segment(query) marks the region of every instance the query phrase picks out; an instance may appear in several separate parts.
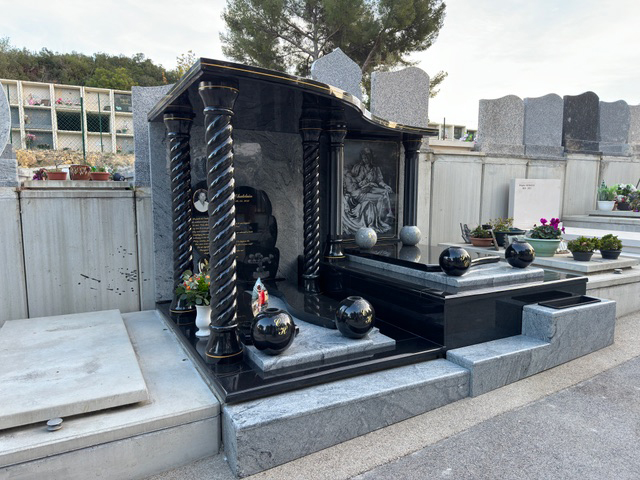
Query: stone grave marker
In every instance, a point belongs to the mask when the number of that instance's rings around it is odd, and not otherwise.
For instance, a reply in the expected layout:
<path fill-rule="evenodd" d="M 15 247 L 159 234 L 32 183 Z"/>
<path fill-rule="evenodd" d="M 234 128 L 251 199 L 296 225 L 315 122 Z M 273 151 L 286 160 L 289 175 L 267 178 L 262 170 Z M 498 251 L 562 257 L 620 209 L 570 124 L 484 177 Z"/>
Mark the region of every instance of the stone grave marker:
<path fill-rule="evenodd" d="M 561 197 L 561 183 L 559 179 L 512 179 L 510 183 L 508 216 L 514 219 L 513 227 L 529 230 L 536 224 L 540 225 L 540 218 L 545 218 L 548 220 L 560 217 Z"/>
<path fill-rule="evenodd" d="M 600 114 L 600 105 L 599 98 L 594 92 L 586 92 L 582 94 L 574 96 L 564 96 L 563 115 L 563 140 L 562 144 L 567 152 L 578 153 L 599 153 L 599 136 Z"/>
<path fill-rule="evenodd" d="M 323 56 L 314 62 L 311 67 L 311 76 L 313 80 L 328 84 L 339 88 L 362 100 L 362 92 L 361 85 L 362 73 L 360 67 L 339 48 L 337 48 L 332 52 Z"/>
<path fill-rule="evenodd" d="M 562 142 L 563 100 L 558 94 L 549 94 L 539 97 L 524 99 L 524 133 L 525 155 L 540 157 L 562 157 L 564 153 Z"/>
<path fill-rule="evenodd" d="M 629 106 L 623 99 L 615 102 L 600 102 L 600 117 L 599 121 L 600 137 L 600 151 L 606 155 L 629 155 L 629 148 L 627 142 L 629 133 L 630 121 L 630 111 Z"/>
<path fill-rule="evenodd" d="M 277 220 L 272 214 L 272 205 L 266 193 L 248 186 L 240 186 L 235 188 L 236 224 L 236 244 L 237 276 L 240 281 L 254 282 L 259 278 L 263 280 L 274 279 L 277 273 L 280 257 L 279 250 L 275 247 L 277 238 Z M 209 256 L 208 217 L 205 185 L 201 183 L 194 188 L 192 218 L 192 235 L 194 248 L 196 252 L 196 262 Z"/>
<path fill-rule="evenodd" d="M 630 115 L 629 130 L 627 142 L 633 154 L 640 154 L 640 105 L 630 105 L 629 107 Z"/>
<path fill-rule="evenodd" d="M 509 155 L 524 155 L 525 148 L 523 143 L 524 137 L 524 101 L 513 94 L 496 99 L 482 99 L 479 103 L 478 137 L 477 144 L 477 149 L 484 152 Z"/>
<path fill-rule="evenodd" d="M 416 67 L 410 67 L 396 72 L 373 72 L 371 82 L 371 113 L 385 120 L 396 122 L 404 125 L 428 128 L 429 83 L 430 79 L 426 72 Z"/>

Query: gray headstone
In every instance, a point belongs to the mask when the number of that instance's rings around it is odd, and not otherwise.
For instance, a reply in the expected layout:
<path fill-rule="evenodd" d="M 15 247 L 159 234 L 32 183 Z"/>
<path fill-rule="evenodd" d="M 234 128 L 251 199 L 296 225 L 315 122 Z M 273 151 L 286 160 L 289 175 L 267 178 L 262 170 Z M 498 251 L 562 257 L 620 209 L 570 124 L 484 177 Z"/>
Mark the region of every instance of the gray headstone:
<path fill-rule="evenodd" d="M 563 100 L 558 94 L 549 94 L 544 96 L 524 99 L 524 133 L 525 155 L 540 157 L 562 157 L 564 153 L 562 141 Z"/>
<path fill-rule="evenodd" d="M 11 114 L 9 104 L 5 93 L 4 88 L 0 88 L 0 187 L 15 187 L 19 185 L 17 167 L 17 161 L 13 152 L 12 146 L 8 141 L 10 137 L 11 123 Z"/>
<path fill-rule="evenodd" d="M 600 102 L 600 117 L 599 121 L 600 137 L 600 150 L 603 154 L 610 155 L 629 155 L 630 151 L 627 142 L 629 133 L 630 121 L 630 111 L 629 106 L 623 99 L 615 102 Z"/>
<path fill-rule="evenodd" d="M 314 62 L 311 67 L 311 75 L 312 79 L 341 89 L 362 100 L 362 90 L 360 85 L 362 74 L 360 67 L 339 48 L 336 48 L 332 53 L 323 56 Z"/>
<path fill-rule="evenodd" d="M 511 155 L 524 155 L 524 101 L 513 94 L 496 99 L 480 99 L 479 104 L 478 137 L 477 149 L 484 152 Z"/>
<path fill-rule="evenodd" d="M 594 92 L 586 92 L 582 94 L 574 96 L 564 96 L 563 117 L 563 145 L 567 152 L 582 153 L 599 153 L 599 143 L 600 105 L 599 98 Z"/>
<path fill-rule="evenodd" d="M 149 135 L 149 125 L 147 121 L 147 116 L 149 112 L 160 100 L 168 91 L 173 85 L 165 85 L 154 87 L 132 87 L 132 97 L 134 137 L 135 167 L 135 184 L 139 187 L 149 187 L 151 184 L 151 167 Z"/>
<path fill-rule="evenodd" d="M 4 150 L 9 138 L 11 126 L 11 114 L 9 105 L 4 88 L 0 88 L 0 152 L 1 154 Z"/>
<path fill-rule="evenodd" d="M 383 119 L 396 122 L 404 125 L 428 128 L 428 114 L 430 79 L 426 72 L 416 67 L 411 67 L 395 72 L 373 72 L 371 83 L 371 113 Z"/>
<path fill-rule="evenodd" d="M 629 105 L 630 117 L 629 130 L 627 143 L 628 143 L 631 149 L 634 154 L 640 154 L 640 105 Z"/>

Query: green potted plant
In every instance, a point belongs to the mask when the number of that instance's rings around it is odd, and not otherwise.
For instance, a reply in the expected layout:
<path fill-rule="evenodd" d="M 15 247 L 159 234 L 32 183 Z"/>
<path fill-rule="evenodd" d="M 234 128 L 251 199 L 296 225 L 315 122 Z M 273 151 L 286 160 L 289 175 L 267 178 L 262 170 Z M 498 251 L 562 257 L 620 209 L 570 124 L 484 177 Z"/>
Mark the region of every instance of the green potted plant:
<path fill-rule="evenodd" d="M 493 243 L 493 238 L 491 234 L 491 230 L 484 228 L 481 224 L 474 229 L 470 233 L 470 239 L 473 246 L 484 247 L 491 246 Z"/>
<path fill-rule="evenodd" d="M 622 250 L 622 241 L 616 236 L 612 234 L 608 234 L 603 236 L 600 240 L 599 250 L 603 259 L 607 259 L 616 260 L 619 256 Z"/>
<path fill-rule="evenodd" d="M 182 281 L 176 288 L 176 294 L 180 300 L 185 300 L 188 306 L 195 306 L 197 311 L 196 320 L 196 325 L 199 329 L 195 334 L 199 337 L 205 337 L 209 335 L 209 331 L 208 327 L 210 322 L 211 309 L 210 304 L 211 299 L 210 290 L 210 277 L 207 270 L 195 274 L 190 270 L 183 272 Z"/>
<path fill-rule="evenodd" d="M 495 236 L 499 246 L 504 246 L 506 242 L 506 237 L 509 235 L 523 235 L 526 233 L 524 230 L 513 227 L 513 218 L 498 218 L 489 221 L 492 228 Z"/>
<path fill-rule="evenodd" d="M 604 211 L 612 211 L 615 205 L 615 200 L 617 192 L 617 186 L 607 187 L 604 180 L 598 190 L 597 210 Z"/>
<path fill-rule="evenodd" d="M 589 237 L 581 236 L 568 242 L 567 246 L 568 250 L 572 252 L 574 260 L 579 261 L 590 261 L 594 253 L 594 251 L 598 249 L 600 245 L 600 240 L 596 237 Z"/>
<path fill-rule="evenodd" d="M 621 211 L 628 211 L 632 209 L 629 202 L 630 198 L 629 198 L 636 190 L 635 186 L 631 184 L 618 184 L 616 187 L 617 198 L 616 196 L 617 204 L 617 209 Z"/>
<path fill-rule="evenodd" d="M 534 249 L 537 256 L 543 256 L 550 257 L 554 255 L 562 239 L 562 233 L 564 233 L 564 227 L 559 228 L 560 219 L 556 218 L 552 218 L 549 222 L 546 218 L 541 218 L 540 221 L 541 225 L 535 225 L 528 233 L 525 239 Z"/>
<path fill-rule="evenodd" d="M 91 168 L 90 179 L 93 181 L 106 181 L 110 180 L 111 175 L 106 169 L 106 167 L 102 166 L 93 166 Z"/>

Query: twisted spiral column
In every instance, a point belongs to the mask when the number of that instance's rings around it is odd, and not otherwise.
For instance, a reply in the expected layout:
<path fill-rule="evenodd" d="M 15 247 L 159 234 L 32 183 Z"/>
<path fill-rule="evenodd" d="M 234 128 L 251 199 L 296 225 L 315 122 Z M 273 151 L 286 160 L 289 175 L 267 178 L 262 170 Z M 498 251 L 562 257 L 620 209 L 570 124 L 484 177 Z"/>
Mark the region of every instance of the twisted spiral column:
<path fill-rule="evenodd" d="M 211 363 L 229 363 L 241 360 L 243 349 L 238 337 L 237 326 L 235 209 L 233 147 L 231 119 L 235 102 L 239 92 L 235 85 L 227 82 L 200 82 L 199 93 L 204 103 L 205 127 L 205 136 L 207 155 L 207 170 L 209 229 L 211 314 L 211 333 L 206 349 L 207 361 Z"/>
<path fill-rule="evenodd" d="M 182 274 L 187 270 L 193 270 L 192 235 L 191 226 L 192 220 L 191 211 L 191 187 L 190 130 L 194 115 L 189 107 L 182 107 L 180 113 L 173 113 L 165 114 L 163 118 L 167 131 L 170 165 L 172 205 L 173 253 L 173 282 L 174 290 L 181 281 Z M 193 315 L 185 315 L 196 310 L 189 307 L 174 295 L 173 301 L 170 309 L 172 315 L 179 325 L 193 321 Z"/>
<path fill-rule="evenodd" d="M 319 139 L 322 131 L 320 119 L 301 119 L 300 131 L 303 141 L 303 210 L 304 230 L 303 243 L 304 247 L 303 256 L 303 272 L 304 290 L 308 293 L 319 293 L 318 281 L 319 277 L 320 251 L 320 218 Z"/>

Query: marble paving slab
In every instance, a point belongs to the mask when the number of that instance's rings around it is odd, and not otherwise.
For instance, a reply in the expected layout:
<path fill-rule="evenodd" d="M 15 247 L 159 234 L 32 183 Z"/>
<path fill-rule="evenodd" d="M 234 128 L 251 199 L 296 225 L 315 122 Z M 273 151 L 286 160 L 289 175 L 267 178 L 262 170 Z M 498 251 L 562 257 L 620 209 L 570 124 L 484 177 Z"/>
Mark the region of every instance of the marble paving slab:
<path fill-rule="evenodd" d="M 543 280 L 544 272 L 542 268 L 530 267 L 523 269 L 515 268 L 503 261 L 494 264 L 480 265 L 469 269 L 464 275 L 456 277 L 448 275 L 443 272 L 426 272 L 402 266 L 391 264 L 353 255 L 348 256 L 350 262 L 366 265 L 395 273 L 414 277 L 442 286 L 453 287 L 461 291 L 466 290 L 488 288 L 502 285 L 534 282 Z M 498 254 L 495 251 L 491 252 L 487 253 Z"/>
<path fill-rule="evenodd" d="M 0 430 L 45 421 L 57 417 L 66 417 L 144 401 L 148 399 L 147 388 L 135 353 L 119 310 L 106 311 L 7 321 L 0 330 L 0 397 L 2 404 L 0 411 Z"/>
<path fill-rule="evenodd" d="M 381 351 L 390 350 L 395 347 L 395 340 L 382 334 L 375 328 L 363 339 L 353 339 L 345 337 L 338 331 L 310 324 L 294 317 L 294 320 L 300 331 L 291 346 L 284 352 L 277 356 L 268 355 L 251 346 L 246 347 L 249 361 L 261 371 L 274 373 L 280 370 L 320 363 L 327 359 L 348 358 L 352 359 L 368 356 Z M 272 296 L 269 301 L 269 307 L 285 308 L 283 302 Z"/>

